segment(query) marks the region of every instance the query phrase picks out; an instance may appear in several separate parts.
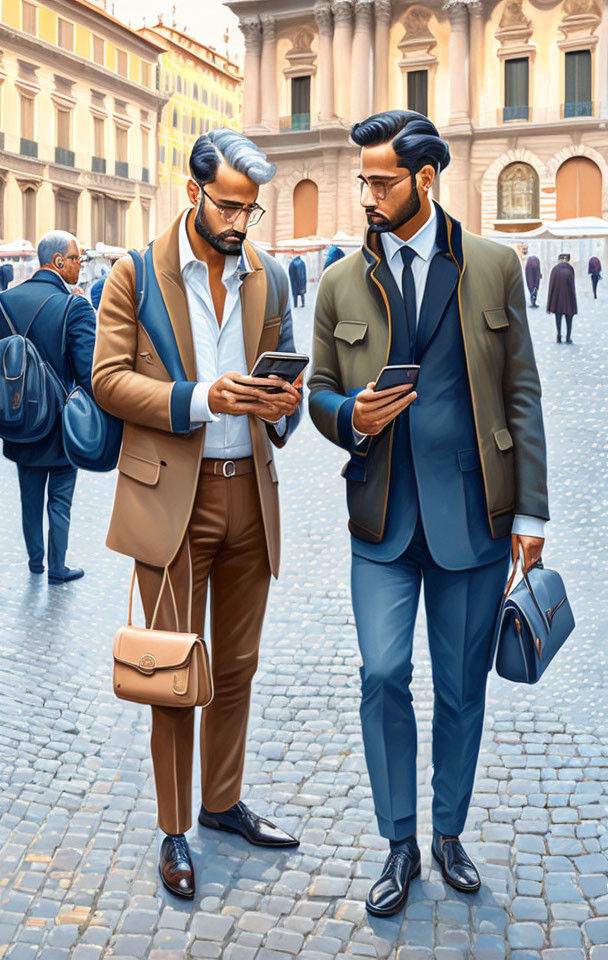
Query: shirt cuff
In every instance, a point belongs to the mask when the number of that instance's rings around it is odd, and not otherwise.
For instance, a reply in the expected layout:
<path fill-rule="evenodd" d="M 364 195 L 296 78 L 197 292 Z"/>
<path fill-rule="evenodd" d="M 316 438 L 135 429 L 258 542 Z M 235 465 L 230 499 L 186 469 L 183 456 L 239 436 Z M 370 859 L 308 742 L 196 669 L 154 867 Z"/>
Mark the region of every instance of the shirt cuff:
<path fill-rule="evenodd" d="M 535 537 L 545 539 L 545 529 L 546 521 L 541 518 L 515 514 L 511 533 L 515 535 Z"/>
<path fill-rule="evenodd" d="M 277 421 L 268 420 L 265 418 L 259 418 L 266 422 L 274 427 L 279 437 L 281 437 L 285 434 L 287 427 L 287 419 L 285 415 Z"/>
<path fill-rule="evenodd" d="M 361 444 L 364 440 L 368 438 L 367 434 L 360 433 L 354 426 L 351 419 L 353 437 L 357 446 Z M 353 417 L 354 415 L 354 407 L 353 409 Z"/>
<path fill-rule="evenodd" d="M 212 382 L 198 382 L 194 388 L 191 399 L 190 410 L 190 419 L 191 427 L 199 426 L 205 422 L 218 421 L 219 417 L 211 412 L 208 403 L 208 395 Z"/>

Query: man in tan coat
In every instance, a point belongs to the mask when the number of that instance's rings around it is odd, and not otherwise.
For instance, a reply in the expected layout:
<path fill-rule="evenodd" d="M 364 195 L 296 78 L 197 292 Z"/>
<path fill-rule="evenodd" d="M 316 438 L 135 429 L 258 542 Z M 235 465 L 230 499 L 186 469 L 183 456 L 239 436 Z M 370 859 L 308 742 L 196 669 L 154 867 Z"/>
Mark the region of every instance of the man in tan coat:
<path fill-rule="evenodd" d="M 258 650 L 271 573 L 278 575 L 280 539 L 277 477 L 271 445 L 282 446 L 300 419 L 301 386 L 280 382 L 281 392 L 269 394 L 266 388 L 277 383 L 249 376 L 257 357 L 266 350 L 294 351 L 287 276 L 275 260 L 245 240 L 246 230 L 265 212 L 257 203 L 259 184 L 269 181 L 276 170 L 253 143 L 235 131 L 218 129 L 197 139 L 192 151 L 187 192 L 191 206 L 140 255 L 134 252 L 117 263 L 106 283 L 101 302 L 93 375 L 94 394 L 102 407 L 125 422 L 114 508 L 107 543 L 110 548 L 133 557 L 148 626 L 161 593 L 155 628 L 203 633 L 207 590 L 210 582 L 212 663 L 215 697 L 200 718 L 202 801 L 198 822 L 208 827 L 242 834 L 252 843 L 265 846 L 297 845 L 295 838 L 255 814 L 240 800 L 251 682 L 257 666 Z M 191 810 L 194 709 L 153 707 L 151 741 L 162 841 L 159 868 L 164 886 L 181 897 L 194 897 L 194 872 L 185 833 L 191 826 Z"/>

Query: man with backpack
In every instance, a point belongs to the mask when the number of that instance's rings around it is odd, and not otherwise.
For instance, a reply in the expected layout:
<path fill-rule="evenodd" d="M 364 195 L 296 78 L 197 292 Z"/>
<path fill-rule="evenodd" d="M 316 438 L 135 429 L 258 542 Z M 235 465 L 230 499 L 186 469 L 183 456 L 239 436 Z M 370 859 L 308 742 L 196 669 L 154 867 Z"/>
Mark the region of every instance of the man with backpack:
<path fill-rule="evenodd" d="M 76 284 L 80 271 L 80 249 L 75 236 L 63 231 L 52 231 L 41 238 L 37 250 L 40 268 L 31 278 L 0 295 L 0 339 L 19 333 L 33 343 L 41 359 L 52 367 L 67 394 L 77 383 L 91 394 L 91 372 L 95 340 L 96 318 L 94 309 L 84 297 L 73 295 L 69 286 Z M 59 584 L 80 578 L 85 574 L 81 568 L 70 568 L 65 565 L 71 508 L 77 472 L 64 453 L 60 409 L 51 429 L 42 439 L 32 442 L 4 439 L 4 456 L 17 463 L 22 507 L 22 524 L 31 573 L 42 574 L 44 569 L 43 515 L 46 489 L 49 527 L 48 540 L 48 579 L 50 584 Z"/>

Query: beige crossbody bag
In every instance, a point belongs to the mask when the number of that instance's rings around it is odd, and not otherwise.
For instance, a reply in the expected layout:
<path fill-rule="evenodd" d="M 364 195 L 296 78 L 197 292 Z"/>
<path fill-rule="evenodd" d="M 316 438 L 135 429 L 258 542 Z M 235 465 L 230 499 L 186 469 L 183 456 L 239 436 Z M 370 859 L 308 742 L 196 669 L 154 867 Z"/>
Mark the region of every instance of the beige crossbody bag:
<path fill-rule="evenodd" d="M 113 654 L 114 658 L 113 686 L 116 696 L 121 699 L 154 706 L 177 707 L 208 706 L 213 698 L 213 684 L 207 649 L 204 639 L 191 632 L 185 633 L 155 630 L 154 626 L 165 585 L 168 581 L 174 606 L 176 629 L 179 625 L 177 606 L 168 568 L 165 569 L 150 628 L 135 627 L 132 623 L 132 609 L 136 572 L 134 568 L 130 592 L 127 625 L 119 628 L 115 638 Z M 192 574 L 190 570 L 188 625 L 191 628 Z"/>

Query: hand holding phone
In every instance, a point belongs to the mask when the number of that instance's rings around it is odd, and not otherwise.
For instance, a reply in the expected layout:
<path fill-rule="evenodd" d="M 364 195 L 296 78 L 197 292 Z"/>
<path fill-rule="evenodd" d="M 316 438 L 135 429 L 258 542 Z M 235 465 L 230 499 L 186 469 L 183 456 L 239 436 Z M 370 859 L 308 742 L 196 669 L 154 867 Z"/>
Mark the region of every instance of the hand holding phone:
<path fill-rule="evenodd" d="M 357 394 L 353 415 L 353 425 L 359 433 L 376 436 L 418 397 L 413 387 L 418 380 L 419 365 L 393 365 L 383 368 L 376 382 L 368 383 L 366 389 Z"/>
<path fill-rule="evenodd" d="M 420 365 L 416 364 L 401 364 L 399 365 L 387 365 L 381 371 L 373 388 L 375 392 L 383 391 L 394 387 L 411 385 L 412 389 L 416 387 L 420 369 Z"/>

